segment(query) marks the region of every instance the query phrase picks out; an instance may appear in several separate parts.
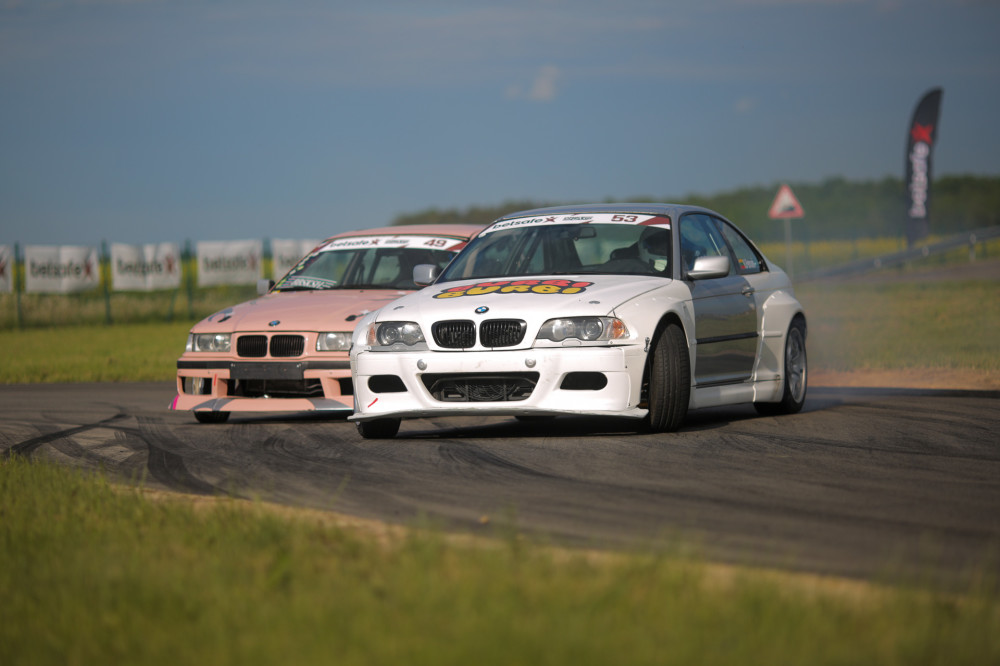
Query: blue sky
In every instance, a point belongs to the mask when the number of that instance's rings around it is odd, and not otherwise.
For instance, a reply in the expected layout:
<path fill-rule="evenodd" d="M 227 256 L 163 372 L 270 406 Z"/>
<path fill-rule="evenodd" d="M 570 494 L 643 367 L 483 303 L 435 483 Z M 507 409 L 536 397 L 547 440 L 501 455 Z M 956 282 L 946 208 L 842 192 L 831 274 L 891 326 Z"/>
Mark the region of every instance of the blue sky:
<path fill-rule="evenodd" d="M 919 97 L 931 87 L 944 87 L 934 174 L 1000 174 L 1000 3 L 995 0 L 567 0 L 323 2 L 316 0 L 0 0 L 0 243 L 82 243 L 323 237 L 344 230 L 386 225 L 400 212 L 497 204 L 516 199 L 561 202 L 648 197 L 676 200 L 752 185 L 903 176 L 906 125 Z"/>

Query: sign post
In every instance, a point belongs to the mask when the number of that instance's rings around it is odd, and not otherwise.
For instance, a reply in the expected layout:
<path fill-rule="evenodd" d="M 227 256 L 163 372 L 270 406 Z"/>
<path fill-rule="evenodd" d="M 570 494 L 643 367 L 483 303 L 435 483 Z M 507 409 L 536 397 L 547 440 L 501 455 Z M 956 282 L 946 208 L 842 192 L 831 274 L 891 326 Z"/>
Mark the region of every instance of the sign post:
<path fill-rule="evenodd" d="M 771 206 L 768 214 L 771 219 L 778 220 L 784 220 L 786 252 L 786 270 L 790 278 L 794 277 L 792 258 L 792 241 L 791 220 L 804 218 L 803 208 L 788 185 L 782 183 Z"/>

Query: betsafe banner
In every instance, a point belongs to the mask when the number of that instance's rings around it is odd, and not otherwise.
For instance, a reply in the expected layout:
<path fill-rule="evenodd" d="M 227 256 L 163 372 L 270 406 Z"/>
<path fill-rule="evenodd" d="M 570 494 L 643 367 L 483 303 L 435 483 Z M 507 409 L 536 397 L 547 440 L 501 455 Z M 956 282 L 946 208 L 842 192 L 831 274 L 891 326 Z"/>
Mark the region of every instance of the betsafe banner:
<path fill-rule="evenodd" d="M 936 142 L 942 92 L 942 88 L 935 88 L 926 93 L 918 103 L 909 126 L 907 142 L 905 170 L 906 200 L 906 232 L 908 245 L 912 246 L 929 234 L 929 208 L 932 178 L 932 158 L 933 148 Z"/>
<path fill-rule="evenodd" d="M 254 285 L 261 278 L 262 262 L 262 240 L 245 240 L 243 241 L 199 241 L 196 246 L 198 269 L 198 286 L 233 285 Z"/>
<path fill-rule="evenodd" d="M 80 246 L 36 246 L 30 245 L 25 247 L 25 290 L 29 292 L 50 293 L 72 293 L 90 290 L 99 286 L 100 274 L 99 254 L 96 248 Z"/>
<path fill-rule="evenodd" d="M 14 264 L 13 257 L 10 246 L 6 245 L 0 245 L 0 293 L 8 293 L 12 291 L 13 287 L 13 280 Z"/>
<path fill-rule="evenodd" d="M 181 261 L 179 245 L 175 243 L 167 243 L 136 245 L 113 243 L 111 247 L 111 272 L 113 291 L 149 291 L 179 288 L 181 281 Z"/>

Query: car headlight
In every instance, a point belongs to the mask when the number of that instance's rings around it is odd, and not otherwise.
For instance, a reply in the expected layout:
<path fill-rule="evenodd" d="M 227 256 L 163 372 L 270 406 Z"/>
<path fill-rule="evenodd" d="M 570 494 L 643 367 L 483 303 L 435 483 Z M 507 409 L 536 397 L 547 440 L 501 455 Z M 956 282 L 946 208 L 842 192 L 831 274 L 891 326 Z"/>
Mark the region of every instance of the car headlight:
<path fill-rule="evenodd" d="M 230 351 L 231 334 L 225 333 L 214 333 L 210 334 L 190 334 L 186 348 L 187 351 L 198 352 L 215 352 L 217 353 Z"/>
<path fill-rule="evenodd" d="M 557 342 L 568 339 L 578 339 L 584 341 L 602 341 L 615 340 L 627 337 L 628 333 L 627 327 L 620 319 L 608 317 L 572 317 L 547 320 L 541 327 L 535 339 L 553 340 Z"/>
<path fill-rule="evenodd" d="M 329 352 L 338 351 L 349 351 L 351 347 L 351 333 L 347 332 L 323 332 L 319 333 L 316 345 L 316 350 Z"/>
<path fill-rule="evenodd" d="M 412 347 L 426 342 L 419 324 L 415 322 L 393 321 L 375 323 L 368 329 L 367 344 L 372 347 L 388 347 L 401 348 Z"/>

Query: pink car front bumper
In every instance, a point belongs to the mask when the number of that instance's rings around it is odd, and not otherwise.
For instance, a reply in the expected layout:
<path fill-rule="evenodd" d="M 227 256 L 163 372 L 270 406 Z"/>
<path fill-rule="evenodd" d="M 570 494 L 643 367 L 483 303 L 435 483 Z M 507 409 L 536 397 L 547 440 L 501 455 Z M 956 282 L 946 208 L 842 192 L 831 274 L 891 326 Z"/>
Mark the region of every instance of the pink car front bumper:
<path fill-rule="evenodd" d="M 267 361 L 255 362 L 220 360 L 184 360 L 178 360 L 177 395 L 169 407 L 174 410 L 220 412 L 248 412 L 353 411 L 353 389 L 348 361 Z"/>

